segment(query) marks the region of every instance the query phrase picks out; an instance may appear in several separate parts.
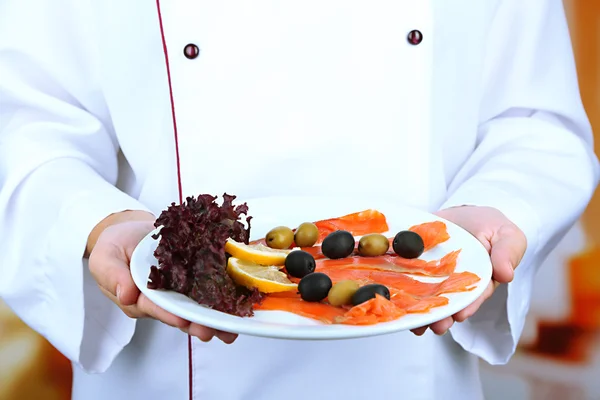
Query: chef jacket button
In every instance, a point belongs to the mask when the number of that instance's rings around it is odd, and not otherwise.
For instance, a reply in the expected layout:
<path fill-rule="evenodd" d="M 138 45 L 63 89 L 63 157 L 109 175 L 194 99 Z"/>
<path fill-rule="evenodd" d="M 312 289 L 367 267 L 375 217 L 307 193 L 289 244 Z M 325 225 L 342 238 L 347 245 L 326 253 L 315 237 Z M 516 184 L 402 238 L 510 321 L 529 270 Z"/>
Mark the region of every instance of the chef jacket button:
<path fill-rule="evenodd" d="M 184 53 L 185 57 L 191 60 L 196 58 L 199 54 L 199 47 L 194 44 L 187 44 L 184 48 Z"/>
<path fill-rule="evenodd" d="M 413 45 L 417 45 L 421 43 L 423 38 L 423 37 L 422 33 L 418 30 L 413 30 L 411 31 L 410 31 L 407 37 L 409 43 Z"/>

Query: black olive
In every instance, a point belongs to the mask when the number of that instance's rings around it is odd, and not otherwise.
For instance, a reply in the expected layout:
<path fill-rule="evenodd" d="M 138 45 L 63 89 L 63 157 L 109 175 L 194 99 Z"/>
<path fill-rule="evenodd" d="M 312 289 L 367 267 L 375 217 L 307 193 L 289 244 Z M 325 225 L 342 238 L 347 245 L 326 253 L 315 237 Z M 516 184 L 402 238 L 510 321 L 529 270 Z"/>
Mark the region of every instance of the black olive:
<path fill-rule="evenodd" d="M 331 259 L 338 259 L 348 257 L 354 251 L 355 245 L 355 240 L 353 236 L 349 231 L 339 230 L 331 233 L 323 240 L 321 248 L 323 255 Z"/>
<path fill-rule="evenodd" d="M 314 272 L 316 265 L 314 257 L 310 253 L 300 250 L 290 252 L 286 257 L 285 262 L 285 267 L 289 275 L 298 278 L 302 278 L 307 275 Z"/>
<path fill-rule="evenodd" d="M 423 253 L 424 249 L 424 242 L 421 236 L 415 232 L 409 231 L 400 231 L 395 237 L 392 244 L 393 249 L 395 253 L 404 258 L 411 259 L 419 257 Z"/>
<path fill-rule="evenodd" d="M 352 304 L 355 306 L 365 302 L 373 298 L 378 294 L 384 297 L 389 300 L 390 298 L 390 294 L 389 290 L 386 286 L 379 284 L 370 284 L 363 286 L 356 291 L 352 297 Z"/>
<path fill-rule="evenodd" d="M 298 290 L 303 300 L 310 302 L 317 302 L 326 298 L 332 286 L 332 281 L 328 276 L 322 273 L 311 273 L 302 278 L 298 285 Z"/>

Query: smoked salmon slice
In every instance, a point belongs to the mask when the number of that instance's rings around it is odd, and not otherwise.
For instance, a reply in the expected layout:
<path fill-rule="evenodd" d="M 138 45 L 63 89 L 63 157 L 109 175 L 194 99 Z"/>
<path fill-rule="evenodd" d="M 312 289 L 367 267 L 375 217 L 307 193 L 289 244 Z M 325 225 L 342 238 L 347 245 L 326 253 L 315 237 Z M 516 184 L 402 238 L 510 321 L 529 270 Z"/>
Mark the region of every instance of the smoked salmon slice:
<path fill-rule="evenodd" d="M 319 238 L 317 243 L 321 243 L 327 235 L 338 230 L 345 230 L 356 236 L 360 236 L 372 233 L 383 233 L 388 231 L 389 229 L 385 215 L 377 210 L 371 209 L 346 215 L 341 217 L 323 220 L 315 222 L 319 232 Z"/>
<path fill-rule="evenodd" d="M 369 301 L 354 307 L 335 307 L 326 303 L 310 302 L 303 301 L 297 292 L 288 292 L 272 294 L 265 297 L 260 305 L 254 307 L 258 310 L 277 310 L 290 312 L 328 324 L 339 323 L 354 325 L 367 325 L 394 320 L 406 314 L 417 313 L 426 313 L 434 308 L 446 305 L 450 302 L 440 294 L 468 291 L 480 280 L 478 276 L 469 272 L 455 273 L 440 283 L 433 283 L 421 282 L 398 272 L 361 270 L 355 269 L 334 269 L 326 272 L 334 283 L 346 279 L 353 279 L 363 284 L 372 283 L 378 283 L 386 285 L 390 291 L 390 301 L 384 298 L 374 301 Z"/>
<path fill-rule="evenodd" d="M 450 302 L 446 297 L 440 296 L 420 298 L 415 297 L 401 291 L 391 290 L 391 300 L 398 308 L 406 310 L 407 313 L 427 313 L 433 308 L 434 308 L 446 305 Z"/>
<path fill-rule="evenodd" d="M 412 278 L 404 274 L 395 272 L 363 269 L 341 268 L 343 269 L 331 268 L 316 270 L 329 276 L 334 283 L 344 280 L 354 280 L 365 284 L 370 283 L 378 283 L 414 296 L 422 297 L 435 296 L 448 293 L 452 293 L 463 292 L 472 290 L 472 286 L 481 280 L 476 274 L 469 272 L 454 273 L 441 282 L 437 283 L 422 282 Z"/>
<path fill-rule="evenodd" d="M 454 272 L 461 249 L 447 254 L 439 260 L 426 261 L 421 259 L 407 259 L 392 255 L 387 255 L 376 257 L 362 257 L 356 256 L 340 259 L 320 259 L 316 261 L 316 270 L 335 268 L 372 269 L 407 273 L 426 276 L 437 277 L 448 276 Z"/>
<path fill-rule="evenodd" d="M 450 237 L 447 231 L 447 227 L 445 223 L 441 221 L 434 221 L 413 226 L 408 229 L 418 234 L 423 238 L 424 244 L 424 251 L 430 250 L 436 246 L 447 241 Z M 302 250 L 309 253 L 316 259 L 326 258 L 322 253 L 320 245 L 316 244 L 315 246 L 307 248 L 302 248 Z M 392 249 L 394 237 L 389 238 L 390 248 L 388 254 L 396 256 Z M 321 237 L 325 230 L 322 230 L 318 224 L 320 235 L 319 243 L 321 243 L 323 239 Z M 355 236 L 361 236 L 352 229 L 348 228 L 346 229 Z M 383 233 L 387 231 L 377 232 L 376 231 L 367 233 Z M 335 229 L 325 234 L 325 238 L 330 233 L 334 231 Z M 358 245 L 358 240 L 355 247 L 355 252 Z M 327 224 L 328 229 L 332 227 Z"/>
<path fill-rule="evenodd" d="M 360 236 L 371 233 L 386 233 L 389 229 L 386 218 L 384 214 L 374 209 L 370 209 L 346 215 L 340 217 L 327 219 L 314 222 L 318 229 L 319 233 L 318 239 L 316 245 L 310 248 L 302 248 L 310 253 L 317 256 L 320 252 L 320 248 L 319 244 L 331 233 L 338 230 L 345 230 L 349 232 L 354 236 Z M 264 238 L 251 242 L 251 244 L 266 243 Z M 295 247 L 294 242 L 290 247 Z"/>
<path fill-rule="evenodd" d="M 424 252 L 429 250 L 440 244 L 445 242 L 451 238 L 448 233 L 446 224 L 442 221 L 432 221 L 410 227 L 408 230 L 417 233 L 423 239 L 424 245 Z M 392 249 L 394 237 L 389 238 L 390 248 Z M 390 254 L 396 254 L 391 250 L 390 250 Z"/>
<path fill-rule="evenodd" d="M 333 322 L 349 325 L 369 325 L 379 323 L 392 321 L 406 315 L 407 312 L 391 301 L 376 293 L 375 297 L 363 303 L 351 308 L 341 317 L 337 317 Z"/>
<path fill-rule="evenodd" d="M 303 301 L 298 293 L 292 292 L 288 292 L 284 294 L 272 294 L 265 297 L 260 304 L 254 306 L 254 310 L 261 310 L 284 311 L 319 321 L 323 323 L 329 324 L 333 323 L 336 319 L 343 316 L 346 310 L 342 308 L 335 307 L 325 303 L 311 302 Z"/>
<path fill-rule="evenodd" d="M 326 258 L 321 251 L 320 243 L 331 233 L 338 230 L 345 230 L 351 233 L 355 237 L 373 233 L 385 233 L 389 231 L 389 227 L 385 215 L 378 210 L 370 209 L 334 218 L 314 222 L 318 229 L 319 235 L 317 243 L 311 247 L 301 249 L 311 254 L 316 259 Z M 424 251 L 430 250 L 439 244 L 443 243 L 451 238 L 448 233 L 446 224 L 442 221 L 433 221 L 412 226 L 408 229 L 418 234 L 423 238 L 424 244 Z M 265 239 L 261 238 L 250 243 L 251 244 L 266 244 Z M 392 248 L 393 237 L 389 238 L 390 246 L 389 254 L 394 255 Z M 292 243 L 291 248 L 295 247 L 295 243 Z"/>
<path fill-rule="evenodd" d="M 424 244 L 424 251 L 429 250 L 437 245 L 445 242 L 451 238 L 448 233 L 446 224 L 442 221 L 434 221 L 412 226 L 409 230 L 414 232 L 420 235 L 423 240 Z"/>
<path fill-rule="evenodd" d="M 326 303 L 310 302 L 303 301 L 298 294 L 287 295 L 273 294 L 266 296 L 260 304 L 255 305 L 255 310 L 285 311 L 327 324 L 338 323 L 356 325 L 366 325 L 392 321 L 410 313 L 426 313 L 436 307 L 447 305 L 449 301 L 446 297 L 439 296 L 420 298 L 415 297 L 401 291 L 391 289 L 391 297 L 390 301 L 382 297 L 385 302 L 380 301 L 376 302 L 371 300 L 351 308 L 345 307 L 335 307 Z"/>

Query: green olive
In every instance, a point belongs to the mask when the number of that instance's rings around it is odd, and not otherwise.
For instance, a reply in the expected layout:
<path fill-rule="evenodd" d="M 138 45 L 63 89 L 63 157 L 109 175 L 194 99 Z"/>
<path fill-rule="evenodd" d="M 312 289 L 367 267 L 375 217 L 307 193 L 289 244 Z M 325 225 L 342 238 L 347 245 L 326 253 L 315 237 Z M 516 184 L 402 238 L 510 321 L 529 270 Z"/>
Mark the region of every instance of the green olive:
<path fill-rule="evenodd" d="M 362 237 L 359 241 L 358 247 L 358 251 L 359 255 L 367 257 L 371 257 L 380 256 L 384 254 L 388 251 L 390 245 L 388 238 L 383 235 L 379 234 L 369 234 Z"/>
<path fill-rule="evenodd" d="M 336 306 L 340 306 L 344 305 L 351 304 L 352 298 L 355 293 L 356 293 L 360 286 L 358 282 L 350 280 L 343 280 L 335 284 L 330 290 L 328 294 L 328 301 L 331 305 Z"/>
<path fill-rule="evenodd" d="M 312 223 L 302 223 L 298 227 L 294 236 L 294 241 L 296 246 L 303 247 L 311 247 L 316 243 L 318 239 L 319 233 L 318 229 L 316 225 Z"/>
<path fill-rule="evenodd" d="M 284 226 L 280 226 L 273 229 L 267 233 L 266 238 L 266 243 L 270 248 L 277 249 L 288 249 L 294 241 L 294 235 L 293 231 L 289 228 Z"/>

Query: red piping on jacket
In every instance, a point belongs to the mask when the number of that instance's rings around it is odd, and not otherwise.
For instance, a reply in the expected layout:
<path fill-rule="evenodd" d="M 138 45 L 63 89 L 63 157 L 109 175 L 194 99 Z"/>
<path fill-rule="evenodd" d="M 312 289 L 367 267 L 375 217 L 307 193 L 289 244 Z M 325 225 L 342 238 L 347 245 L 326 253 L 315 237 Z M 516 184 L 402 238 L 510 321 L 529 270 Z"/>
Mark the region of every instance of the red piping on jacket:
<path fill-rule="evenodd" d="M 179 202 L 182 203 L 183 199 L 179 149 L 178 136 L 175 107 L 172 85 L 169 61 L 167 46 L 165 37 L 161 11 L 160 0 L 156 0 L 157 11 L 159 22 L 166 67 L 168 82 L 172 117 L 175 147 L 177 170 L 177 176 L 179 196 Z M 188 360 L 189 400 L 193 400 L 193 368 L 192 345 L 191 336 L 188 335 Z"/>

